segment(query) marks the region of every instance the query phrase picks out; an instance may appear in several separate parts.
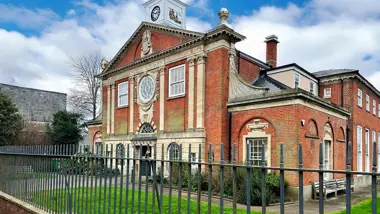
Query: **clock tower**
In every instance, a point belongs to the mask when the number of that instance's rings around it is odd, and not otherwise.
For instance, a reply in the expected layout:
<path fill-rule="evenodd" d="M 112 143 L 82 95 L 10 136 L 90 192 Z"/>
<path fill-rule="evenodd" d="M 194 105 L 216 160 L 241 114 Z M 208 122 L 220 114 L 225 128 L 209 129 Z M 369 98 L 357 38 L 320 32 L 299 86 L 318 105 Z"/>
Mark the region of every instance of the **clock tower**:
<path fill-rule="evenodd" d="M 185 21 L 186 15 L 186 8 L 188 5 L 179 0 L 150 0 L 144 4 L 146 15 L 146 21 L 158 24 L 185 29 L 186 27 Z"/>

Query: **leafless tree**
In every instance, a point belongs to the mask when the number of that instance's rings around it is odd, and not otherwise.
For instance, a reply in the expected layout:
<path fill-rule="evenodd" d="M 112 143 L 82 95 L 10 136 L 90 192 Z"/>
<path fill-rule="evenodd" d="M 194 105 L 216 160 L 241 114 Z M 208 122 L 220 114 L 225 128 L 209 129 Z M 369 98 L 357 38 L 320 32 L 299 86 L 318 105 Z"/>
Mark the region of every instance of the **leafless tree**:
<path fill-rule="evenodd" d="M 101 80 L 95 76 L 101 72 L 101 63 L 102 57 L 97 53 L 92 53 L 76 58 L 70 58 L 69 64 L 76 74 L 75 82 L 76 82 L 75 88 L 71 89 L 68 101 L 70 105 L 74 108 L 74 110 L 85 115 L 91 115 L 93 121 L 96 117 L 97 113 L 100 109 L 101 102 L 100 98 L 101 90 Z"/>
<path fill-rule="evenodd" d="M 46 132 L 46 124 L 24 120 L 22 124 L 21 130 L 18 133 L 15 140 L 14 141 L 14 145 L 42 145 L 51 144 Z"/>

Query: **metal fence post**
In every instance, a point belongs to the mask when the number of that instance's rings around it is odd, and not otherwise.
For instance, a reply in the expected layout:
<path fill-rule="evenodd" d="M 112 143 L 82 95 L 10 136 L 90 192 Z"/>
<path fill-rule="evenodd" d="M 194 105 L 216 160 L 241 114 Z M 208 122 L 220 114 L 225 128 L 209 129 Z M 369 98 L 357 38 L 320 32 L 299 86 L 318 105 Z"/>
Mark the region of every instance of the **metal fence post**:
<path fill-rule="evenodd" d="M 198 164 L 197 162 L 198 167 L 197 182 L 198 183 L 197 188 L 197 214 L 200 214 L 201 212 L 200 204 L 201 202 L 201 155 L 202 157 L 201 148 L 202 144 L 199 144 L 198 153 Z"/>
<path fill-rule="evenodd" d="M 346 204 L 346 214 L 351 214 L 351 186 L 352 176 L 350 172 L 351 172 L 351 152 L 352 146 L 351 142 L 348 142 L 347 147 L 346 167 Z"/>
<path fill-rule="evenodd" d="M 324 161 L 323 154 L 323 144 L 321 141 L 319 151 L 319 186 L 319 212 L 320 214 L 324 214 L 324 189 L 323 172 L 323 159 Z"/>
<path fill-rule="evenodd" d="M 192 146 L 193 145 L 189 144 L 188 151 L 188 184 L 187 201 L 187 214 L 190 214 L 191 212 L 191 201 L 192 183 L 192 172 L 191 174 L 192 166 Z"/>
<path fill-rule="evenodd" d="M 126 166 L 126 196 L 125 209 L 125 213 L 128 213 L 129 199 L 129 172 L 130 168 L 129 170 L 130 164 L 130 146 L 131 145 L 127 144 L 127 148 L 126 163 L 127 161 Z"/>
<path fill-rule="evenodd" d="M 372 171 L 372 207 L 372 214 L 376 214 L 377 212 L 377 185 L 376 181 L 377 175 L 376 177 L 377 167 L 377 158 L 376 141 L 374 141 L 373 144 L 373 149 Z"/>
<path fill-rule="evenodd" d="M 280 214 L 284 214 L 285 211 L 284 206 L 284 185 L 285 187 L 284 180 L 284 169 L 283 171 L 284 165 L 284 145 L 282 142 L 280 145 L 280 178 Z"/>
<path fill-rule="evenodd" d="M 262 156 L 261 165 L 262 169 L 261 172 L 261 176 L 262 192 L 261 190 L 262 196 L 262 214 L 265 214 L 266 212 L 266 178 L 265 180 L 266 175 L 266 171 L 265 167 L 266 167 L 265 148 L 265 144 L 263 142 L 262 145 Z"/>
<path fill-rule="evenodd" d="M 251 197 L 250 193 L 251 187 L 251 176 L 250 159 L 249 152 L 250 146 L 247 142 L 246 147 L 246 204 L 247 214 L 250 214 L 251 212 Z"/>
<path fill-rule="evenodd" d="M 224 177 L 224 146 L 222 143 L 220 146 L 220 180 L 219 178 L 220 186 L 220 214 L 223 214 L 224 212 L 224 181 L 223 183 Z"/>
<path fill-rule="evenodd" d="M 299 183 L 299 214 L 303 214 L 304 212 L 304 207 L 303 209 L 304 204 L 303 199 L 303 158 L 302 143 L 299 143 L 299 152 L 298 150 L 299 157 L 299 161 L 298 159 L 299 164 L 298 168 L 299 168 L 298 174 L 299 180 L 298 185 Z"/>
<path fill-rule="evenodd" d="M 178 179 L 177 183 L 178 182 L 178 213 L 181 213 L 181 209 L 182 203 L 181 205 L 182 190 L 181 192 L 182 188 L 182 144 L 180 144 L 179 147 L 179 160 Z"/>
<path fill-rule="evenodd" d="M 233 151 L 233 163 L 232 161 L 233 167 L 232 175 L 233 177 L 233 188 L 232 186 L 233 190 L 233 214 L 236 214 L 237 205 L 236 194 L 236 188 L 237 190 L 236 181 L 237 168 L 236 165 L 236 144 L 234 144 Z"/>
<path fill-rule="evenodd" d="M 212 144 L 210 144 L 209 147 L 209 161 L 208 168 L 209 172 L 208 173 L 208 214 L 211 214 L 212 210 L 211 203 L 212 185 L 211 186 L 212 181 L 212 169 L 213 157 Z"/>

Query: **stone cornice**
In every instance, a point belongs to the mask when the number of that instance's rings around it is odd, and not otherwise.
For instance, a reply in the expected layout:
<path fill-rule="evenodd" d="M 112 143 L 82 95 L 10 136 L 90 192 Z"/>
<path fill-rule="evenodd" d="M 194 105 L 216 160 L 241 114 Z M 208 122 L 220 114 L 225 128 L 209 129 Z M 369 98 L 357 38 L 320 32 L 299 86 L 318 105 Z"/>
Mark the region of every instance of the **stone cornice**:
<path fill-rule="evenodd" d="M 157 30 L 173 33 L 178 34 L 180 34 L 193 37 L 200 37 L 204 35 L 203 33 L 176 28 L 167 26 L 160 25 L 147 22 L 142 22 L 132 35 L 120 49 L 114 57 L 108 64 L 108 65 L 102 72 L 99 76 L 100 76 L 104 73 L 107 73 L 109 70 L 114 64 L 120 56 L 123 51 L 131 44 L 140 33 L 143 28 Z"/>
<path fill-rule="evenodd" d="M 321 84 L 325 83 L 329 83 L 342 80 L 357 79 L 367 87 L 376 95 L 380 98 L 380 93 L 376 87 L 372 85 L 369 81 L 358 72 L 354 72 L 352 73 L 339 75 L 333 76 L 328 77 L 320 78 L 320 82 Z"/>
<path fill-rule="evenodd" d="M 248 96 L 242 99 L 238 99 L 232 100 L 227 104 L 228 108 L 232 108 L 237 106 L 252 105 L 264 103 L 268 103 L 278 101 L 287 101 L 298 98 L 304 100 L 310 101 L 315 104 L 344 116 L 351 116 L 350 112 L 344 108 L 341 107 L 324 100 L 324 99 L 317 97 L 313 95 L 308 92 L 301 89 L 291 89 L 283 91 L 274 93 L 268 93 L 264 95 Z"/>
<path fill-rule="evenodd" d="M 222 38 L 226 39 L 234 43 L 244 40 L 246 37 L 236 32 L 232 29 L 226 26 L 219 26 L 204 34 L 171 27 L 163 26 L 150 23 L 143 22 L 140 26 L 131 37 L 124 45 L 119 51 L 116 55 L 111 61 L 106 69 L 105 68 L 101 74 L 97 76 L 104 78 L 109 75 L 116 72 L 128 69 L 137 65 L 159 59 L 163 57 L 168 56 L 187 49 L 197 45 L 200 45 L 215 41 L 215 39 Z M 178 33 L 187 35 L 195 37 L 194 39 L 191 39 L 179 45 L 170 48 L 165 50 L 159 51 L 148 56 L 138 59 L 132 63 L 128 64 L 116 69 L 109 70 L 120 56 L 121 54 L 139 33 L 143 27 L 150 28 L 158 29 L 168 31 L 174 33 Z"/>

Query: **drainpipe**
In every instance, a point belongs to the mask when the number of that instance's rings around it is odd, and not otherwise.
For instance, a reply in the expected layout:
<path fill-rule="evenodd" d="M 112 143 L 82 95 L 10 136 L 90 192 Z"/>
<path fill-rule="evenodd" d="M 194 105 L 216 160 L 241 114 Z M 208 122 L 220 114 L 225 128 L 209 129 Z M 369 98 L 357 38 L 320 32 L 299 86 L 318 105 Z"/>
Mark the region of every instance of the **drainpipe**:
<path fill-rule="evenodd" d="M 344 107 L 344 94 L 343 91 L 344 93 L 343 79 L 341 79 L 341 106 Z"/>
<path fill-rule="evenodd" d="M 232 160 L 232 136 L 231 138 L 232 128 L 231 126 L 232 122 L 232 113 L 230 112 L 228 112 L 229 127 L 228 140 L 228 159 L 231 164 Z"/>
<path fill-rule="evenodd" d="M 346 159 L 348 156 L 348 144 L 350 141 L 350 122 L 347 122 L 346 131 Z M 350 163 L 352 167 L 352 158 L 353 160 L 352 155 L 353 154 L 352 151 L 353 151 L 352 146 L 352 141 L 351 144 L 351 163 Z"/>
<path fill-rule="evenodd" d="M 240 72 L 240 60 L 241 56 L 240 51 L 237 51 L 237 60 L 238 58 L 237 69 L 239 75 Z"/>

